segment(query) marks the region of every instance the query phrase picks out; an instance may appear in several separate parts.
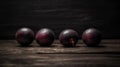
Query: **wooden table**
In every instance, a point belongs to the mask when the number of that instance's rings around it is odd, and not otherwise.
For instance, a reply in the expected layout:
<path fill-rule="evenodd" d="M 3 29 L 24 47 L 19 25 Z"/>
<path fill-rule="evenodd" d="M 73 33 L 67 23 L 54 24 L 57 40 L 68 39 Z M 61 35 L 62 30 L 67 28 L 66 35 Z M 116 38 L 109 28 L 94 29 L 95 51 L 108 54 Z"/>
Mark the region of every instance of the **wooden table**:
<path fill-rule="evenodd" d="M 39 47 L 39 45 L 34 41 L 31 45 L 33 46 L 27 47 L 22 47 L 18 46 L 19 44 L 14 40 L 0 40 L 0 67 L 120 67 L 120 40 L 118 39 L 111 39 L 107 40 L 102 40 L 102 41 L 99 47 L 86 47 L 81 40 L 78 42 L 77 47 L 70 48 L 66 48 L 61 45 L 57 39 L 54 43 L 53 43 L 51 47 Z"/>

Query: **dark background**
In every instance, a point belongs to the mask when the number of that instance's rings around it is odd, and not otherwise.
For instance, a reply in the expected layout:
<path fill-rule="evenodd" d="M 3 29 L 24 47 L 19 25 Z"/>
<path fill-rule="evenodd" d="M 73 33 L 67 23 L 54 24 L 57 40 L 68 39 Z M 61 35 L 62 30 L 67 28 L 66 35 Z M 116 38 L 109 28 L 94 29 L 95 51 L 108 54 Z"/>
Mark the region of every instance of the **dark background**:
<path fill-rule="evenodd" d="M 71 28 L 75 30 L 81 35 L 84 30 L 88 28 L 93 27 L 99 29 L 103 34 L 103 38 L 110 38 L 108 39 L 115 38 L 120 38 L 120 33 L 119 14 L 120 16 L 118 9 L 119 11 L 119 4 L 118 0 L 108 1 L 110 0 L 0 0 L 0 22 L 0 39 L 14 39 L 15 32 L 20 28 L 23 27 L 28 27 L 32 29 L 35 33 L 40 29 L 46 27 L 44 28 L 49 28 L 53 30 L 55 33 L 57 37 L 61 31 L 65 29 Z"/>

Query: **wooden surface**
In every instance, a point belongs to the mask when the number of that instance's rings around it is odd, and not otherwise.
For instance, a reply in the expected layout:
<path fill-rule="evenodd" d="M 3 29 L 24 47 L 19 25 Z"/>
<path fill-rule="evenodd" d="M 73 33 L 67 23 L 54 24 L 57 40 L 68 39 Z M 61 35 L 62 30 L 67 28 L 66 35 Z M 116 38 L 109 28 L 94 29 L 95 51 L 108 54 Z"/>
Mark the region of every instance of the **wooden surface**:
<path fill-rule="evenodd" d="M 22 47 L 18 46 L 19 44 L 14 40 L 0 40 L 0 67 L 120 67 L 120 40 L 116 39 L 118 40 L 112 39 L 114 40 L 103 40 L 100 45 L 99 47 L 86 47 L 81 40 L 78 42 L 77 47 L 70 48 L 66 48 L 61 45 L 57 39 L 54 43 L 53 43 L 51 47 L 39 47 L 39 45 L 34 41 L 31 45 L 33 46 L 27 47 Z"/>

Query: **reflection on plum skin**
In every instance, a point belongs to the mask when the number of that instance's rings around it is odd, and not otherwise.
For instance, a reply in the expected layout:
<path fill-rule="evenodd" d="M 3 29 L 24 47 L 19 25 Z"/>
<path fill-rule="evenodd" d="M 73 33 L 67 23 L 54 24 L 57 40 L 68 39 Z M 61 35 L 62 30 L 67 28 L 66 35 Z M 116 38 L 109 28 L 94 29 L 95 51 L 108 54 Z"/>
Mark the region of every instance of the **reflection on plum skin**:
<path fill-rule="evenodd" d="M 43 47 L 48 47 L 52 45 L 55 39 L 55 34 L 51 29 L 47 28 L 43 28 L 39 30 L 36 35 L 35 39 L 38 44 Z"/>
<path fill-rule="evenodd" d="M 60 43 L 65 47 L 75 47 L 78 41 L 79 37 L 78 33 L 74 30 L 72 29 L 66 29 L 62 31 L 59 36 Z"/>
<path fill-rule="evenodd" d="M 16 40 L 19 44 L 21 46 L 25 46 L 23 47 L 31 46 L 29 45 L 33 42 L 34 38 L 34 33 L 32 29 L 26 27 L 22 27 L 24 28 L 20 28 L 19 31 L 18 29 L 15 35 Z"/>
<path fill-rule="evenodd" d="M 95 47 L 99 46 L 100 42 L 101 44 L 102 37 L 102 33 L 98 30 L 94 28 L 91 28 L 87 29 L 83 32 L 82 37 L 83 42 L 89 47 Z"/>

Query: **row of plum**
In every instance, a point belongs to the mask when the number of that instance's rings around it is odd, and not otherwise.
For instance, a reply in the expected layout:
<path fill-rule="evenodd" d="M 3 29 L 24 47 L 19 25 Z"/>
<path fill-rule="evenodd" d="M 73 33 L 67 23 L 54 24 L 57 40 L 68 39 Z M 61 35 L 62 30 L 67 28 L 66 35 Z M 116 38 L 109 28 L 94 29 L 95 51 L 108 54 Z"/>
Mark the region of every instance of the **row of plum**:
<path fill-rule="evenodd" d="M 83 42 L 88 46 L 99 46 L 97 45 L 101 42 L 102 36 L 102 35 L 100 31 L 94 28 L 90 28 L 88 29 L 87 29 L 83 32 L 82 37 Z M 41 29 L 37 32 L 37 33 L 35 37 L 36 42 L 41 46 L 51 46 L 51 45 L 55 39 L 55 35 L 53 31 L 51 29 L 47 28 L 43 28 Z M 59 38 L 61 44 L 67 47 L 72 47 L 76 46 L 77 41 L 78 43 L 79 36 L 77 32 L 75 30 L 71 29 L 68 29 L 64 30 L 60 33 Z M 19 29 L 16 33 L 15 38 L 16 36 L 16 41 L 22 46 L 29 46 L 32 42 L 34 39 L 34 32 L 29 28 L 24 28 L 26 27 Z"/>

